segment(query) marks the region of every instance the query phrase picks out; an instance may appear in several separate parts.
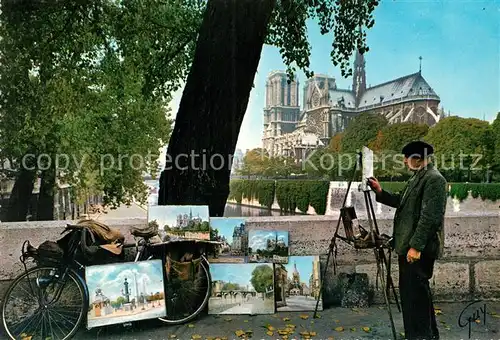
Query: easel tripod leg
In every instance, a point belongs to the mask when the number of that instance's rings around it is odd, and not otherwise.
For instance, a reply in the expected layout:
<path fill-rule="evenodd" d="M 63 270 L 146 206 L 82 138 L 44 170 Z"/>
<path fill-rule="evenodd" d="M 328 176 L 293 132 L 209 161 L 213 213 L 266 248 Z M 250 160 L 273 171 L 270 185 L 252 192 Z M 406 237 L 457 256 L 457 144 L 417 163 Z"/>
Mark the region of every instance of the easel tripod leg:
<path fill-rule="evenodd" d="M 327 271 L 331 255 L 332 255 L 333 249 L 332 245 L 331 245 L 328 253 L 324 269 L 323 270 L 320 282 L 319 293 L 317 297 L 316 304 L 313 316 L 313 318 L 317 318 L 317 314 L 319 305 L 319 302 L 322 296 L 324 281 L 324 279 L 326 276 Z"/>
<path fill-rule="evenodd" d="M 381 263 L 380 259 L 377 253 L 377 250 L 375 250 L 375 255 L 377 260 L 377 264 L 380 274 L 381 272 L 380 278 L 381 280 L 382 290 L 384 293 L 384 297 L 386 304 L 391 324 L 392 331 L 394 340 L 397 340 L 397 335 L 391 310 L 387 290 L 386 288 L 384 276 L 382 272 Z"/>

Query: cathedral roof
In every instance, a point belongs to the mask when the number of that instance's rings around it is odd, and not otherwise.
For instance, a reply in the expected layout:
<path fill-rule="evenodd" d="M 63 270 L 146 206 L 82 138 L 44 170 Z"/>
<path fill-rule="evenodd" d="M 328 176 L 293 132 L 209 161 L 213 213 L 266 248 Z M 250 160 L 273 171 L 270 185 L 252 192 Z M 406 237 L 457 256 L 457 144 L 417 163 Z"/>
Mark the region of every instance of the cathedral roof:
<path fill-rule="evenodd" d="M 346 108 L 349 108 L 354 109 L 355 107 L 355 101 L 353 92 L 349 90 L 339 89 L 333 89 L 329 91 L 329 97 L 330 103 L 331 105 L 335 105 L 340 101 L 343 99 L 344 104 Z"/>
<path fill-rule="evenodd" d="M 439 97 L 423 77 L 420 72 L 417 72 L 388 82 L 371 87 L 366 89 L 361 98 L 358 108 L 368 107 L 367 106 L 383 104 L 391 101 L 420 96 L 429 96 L 434 97 L 439 100 Z"/>

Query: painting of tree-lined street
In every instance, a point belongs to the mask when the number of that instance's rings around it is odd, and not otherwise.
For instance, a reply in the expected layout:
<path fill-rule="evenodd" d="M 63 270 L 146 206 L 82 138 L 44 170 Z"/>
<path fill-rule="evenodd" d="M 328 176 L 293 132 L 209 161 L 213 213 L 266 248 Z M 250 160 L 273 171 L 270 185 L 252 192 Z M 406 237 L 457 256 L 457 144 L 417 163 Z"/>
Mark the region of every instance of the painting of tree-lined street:
<path fill-rule="evenodd" d="M 209 302 L 209 314 L 246 314 L 250 315 L 261 314 L 272 314 L 275 312 L 273 264 L 227 264 L 217 263 L 209 265 L 212 277 L 212 292 Z"/>

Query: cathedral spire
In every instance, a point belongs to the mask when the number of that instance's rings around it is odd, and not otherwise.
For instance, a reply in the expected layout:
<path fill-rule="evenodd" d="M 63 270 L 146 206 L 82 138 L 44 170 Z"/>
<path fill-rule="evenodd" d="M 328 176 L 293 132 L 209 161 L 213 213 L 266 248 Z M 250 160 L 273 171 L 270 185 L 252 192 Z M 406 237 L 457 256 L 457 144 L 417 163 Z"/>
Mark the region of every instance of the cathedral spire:
<path fill-rule="evenodd" d="M 421 75 L 422 67 L 422 59 L 423 59 L 421 55 L 419 58 L 419 72 Z"/>
<path fill-rule="evenodd" d="M 365 63 L 364 56 L 357 49 L 354 63 L 353 84 L 353 90 L 356 102 L 356 107 L 360 104 L 361 98 L 366 90 L 366 84 Z"/>

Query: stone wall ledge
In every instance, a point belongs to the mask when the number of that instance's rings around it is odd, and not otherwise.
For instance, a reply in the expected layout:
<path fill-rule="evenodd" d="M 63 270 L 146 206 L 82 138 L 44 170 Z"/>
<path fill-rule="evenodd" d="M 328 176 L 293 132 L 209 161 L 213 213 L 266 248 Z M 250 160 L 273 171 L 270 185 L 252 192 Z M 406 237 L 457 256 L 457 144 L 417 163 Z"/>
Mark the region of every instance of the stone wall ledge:
<path fill-rule="evenodd" d="M 476 214 L 464 213 L 454 213 L 455 216 L 447 216 L 445 220 L 445 249 L 444 256 L 436 262 L 436 273 L 432 284 L 435 291 L 437 301 L 464 301 L 474 297 L 495 301 L 500 299 L 500 243 L 500 215 L 495 213 Z M 246 217 L 248 230 L 262 229 L 269 230 L 288 230 L 290 239 L 290 256 L 311 255 L 320 255 L 323 271 L 329 244 L 338 220 L 337 216 L 302 215 L 288 216 Z M 9 282 L 23 271 L 19 258 L 22 243 L 28 239 L 35 247 L 44 241 L 58 239 L 66 224 L 73 224 L 77 221 L 63 221 L 43 221 L 0 223 L 0 251 L 2 258 L 0 269 L 0 293 L 2 295 Z M 338 239 L 337 272 L 368 273 L 370 285 L 374 284 L 373 277 L 376 267 L 373 250 L 358 250 Z M 133 239 L 129 231 L 131 227 L 145 227 L 148 221 L 143 218 L 129 218 L 125 219 L 111 219 L 104 222 L 111 227 L 118 228 L 126 237 L 126 243 L 132 243 Z M 327 304 L 329 286 L 333 287 L 334 278 L 333 271 L 333 261 L 331 260 L 327 269 L 327 274 L 325 278 L 325 305 Z M 392 226 L 392 217 L 378 219 L 380 231 L 384 233 L 390 233 Z M 397 280 L 397 266 L 396 253 L 391 260 L 393 280 Z M 375 292 L 374 302 L 383 301 L 380 294 Z M 369 223 L 360 216 L 360 222 L 366 229 Z M 343 236 L 343 227 L 341 223 L 339 231 Z"/>

